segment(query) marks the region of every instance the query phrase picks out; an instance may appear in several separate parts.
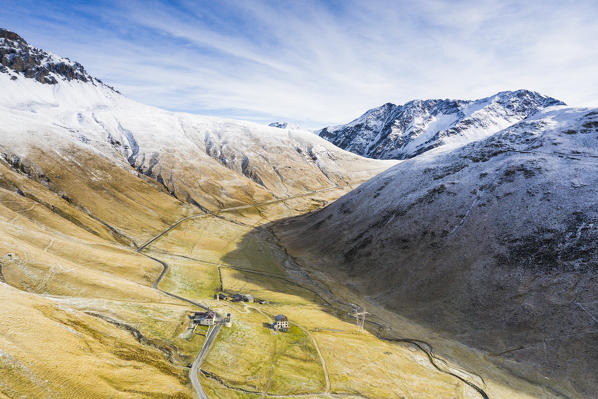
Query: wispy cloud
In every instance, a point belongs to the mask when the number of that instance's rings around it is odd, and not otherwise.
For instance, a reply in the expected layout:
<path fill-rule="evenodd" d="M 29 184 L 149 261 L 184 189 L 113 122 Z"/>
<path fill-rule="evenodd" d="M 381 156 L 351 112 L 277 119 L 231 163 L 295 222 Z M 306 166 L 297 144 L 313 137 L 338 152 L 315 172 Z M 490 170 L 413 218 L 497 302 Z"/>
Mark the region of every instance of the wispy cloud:
<path fill-rule="evenodd" d="M 408 2 L 386 1 L 201 1 L 66 1 L 10 1 L 0 17 L 0 24 L 21 34 L 33 44 L 80 61 L 94 74 L 137 100 L 170 109 L 259 120 L 284 119 L 313 127 L 350 120 L 369 108 L 388 101 L 402 103 L 415 98 L 475 98 L 489 95 L 501 90 L 527 88 L 557 97 L 573 105 L 598 105 L 598 47 L 594 44 L 598 33 L 596 1 L 432 1 Z"/>

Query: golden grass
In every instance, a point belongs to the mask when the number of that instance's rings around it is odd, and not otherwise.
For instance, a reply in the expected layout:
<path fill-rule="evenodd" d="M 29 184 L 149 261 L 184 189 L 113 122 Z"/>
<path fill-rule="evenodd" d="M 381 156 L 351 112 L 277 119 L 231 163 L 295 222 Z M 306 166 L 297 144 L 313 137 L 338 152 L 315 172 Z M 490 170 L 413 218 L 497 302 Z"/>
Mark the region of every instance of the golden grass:
<path fill-rule="evenodd" d="M 271 381 L 268 389 L 268 393 L 282 394 L 299 394 L 319 392 L 323 392 L 326 386 L 323 368 L 316 350 L 309 336 L 297 326 L 291 325 L 287 333 L 281 333 L 277 334 L 277 352 L 274 357 L 272 368 Z"/>
<path fill-rule="evenodd" d="M 162 254 L 155 254 L 148 252 L 157 258 L 167 262 L 169 266 L 169 270 L 160 283 L 159 288 L 165 291 L 187 298 L 202 301 L 207 298 L 213 297 L 219 286 L 218 273 L 217 266 L 206 264 L 185 258 L 170 256 Z"/>
<path fill-rule="evenodd" d="M 320 299 L 315 293 L 290 282 L 287 277 L 277 277 L 254 273 L 223 267 L 222 266 L 221 271 L 224 287 L 227 291 L 251 294 L 256 298 L 263 299 L 277 306 L 288 304 L 293 304 L 296 306 L 307 306 L 316 305 L 322 303 Z"/>
<path fill-rule="evenodd" d="M 324 389 L 324 380 L 321 364 L 311 341 L 298 327 L 291 327 L 288 333 L 275 332 L 267 326 L 272 322 L 271 317 L 262 314 L 251 308 L 240 305 L 232 307 L 233 327 L 222 329 L 217 343 L 206 359 L 202 369 L 219 377 L 229 386 L 255 392 L 266 392 L 276 394 L 288 394 L 318 392 Z"/>
<path fill-rule="evenodd" d="M 216 379 L 209 378 L 200 373 L 199 379 L 203 389 L 206 394 L 209 398 L 230 399 L 253 399 L 262 398 L 261 394 L 248 393 L 228 388 L 220 383 Z"/>
<path fill-rule="evenodd" d="M 204 337 L 200 335 L 184 338 L 188 314 L 194 306 L 167 296 L 150 287 L 163 269 L 157 262 L 134 252 L 133 242 L 142 243 L 182 217 L 199 211 L 184 206 L 147 179 L 124 171 L 94 156 L 80 159 L 87 168 L 73 168 L 69 161 L 46 154 L 37 154 L 53 185 L 51 190 L 0 164 L 0 267 L 7 284 L 0 283 L 0 366 L 0 398 L 22 395 L 35 398 L 193 398 L 186 368 L 200 350 Z M 263 396 L 239 390 L 286 394 L 313 393 L 304 398 L 320 398 L 326 385 L 322 363 L 311 337 L 317 341 L 329 373 L 332 393 L 379 398 L 477 398 L 476 393 L 454 378 L 435 370 L 423 354 L 412 347 L 380 341 L 370 333 L 358 333 L 352 321 L 312 292 L 293 283 L 286 271 L 290 260 L 270 233 L 256 226 L 319 208 L 347 190 L 340 189 L 186 222 L 149 247 L 148 253 L 171 265 L 159 288 L 208 304 L 222 313 L 233 313 L 233 328 L 223 328 L 201 369 L 222 379 L 224 385 L 213 378 L 199 376 L 210 398 L 255 398 Z M 225 196 L 229 204 L 271 199 L 272 195 L 251 187 L 242 193 L 237 186 L 221 195 L 221 186 L 203 182 L 201 187 L 215 197 L 203 200 L 213 208 Z M 216 263 L 235 267 L 221 269 L 225 290 L 245 292 L 269 301 L 268 305 L 251 304 L 262 313 L 243 305 L 210 300 L 219 284 Z M 295 325 L 288 333 L 275 333 L 264 326 L 277 313 L 285 313 Z M 488 391 L 498 397 L 523 397 L 502 384 L 487 379 Z M 352 301 L 364 300 L 332 280 L 329 285 Z M 371 311 L 391 319 L 397 330 L 403 321 L 375 307 Z M 409 333 L 420 333 L 418 329 L 409 325 Z M 55 193 L 68 192 L 68 200 Z M 299 192 L 296 186 L 289 194 Z"/>
<path fill-rule="evenodd" d="M 271 331 L 264 327 L 264 323 L 268 323 L 268 319 L 256 312 L 248 310 L 244 314 L 238 310 L 232 312 L 233 322 L 232 327 L 222 329 L 217 342 L 201 367 L 218 375 L 230 385 L 252 391 L 262 392 L 267 387 L 273 355 L 276 353 L 276 340 Z"/>
<path fill-rule="evenodd" d="M 0 307 L 0 317 L 3 321 L 2 332 L 0 336 L 1 391 L 8 395 L 12 392 L 35 398 L 100 398 L 111 397 L 116 398 L 167 397 L 192 398 L 185 371 L 167 361 L 160 350 L 140 343 L 128 332 L 105 321 L 44 298 L 21 292 L 0 282 L 0 302 L 11 305 Z M 170 392 L 172 396 L 167 396 L 164 392 Z"/>
<path fill-rule="evenodd" d="M 368 334 L 357 334 L 355 324 L 338 318 L 314 293 L 281 278 L 223 267 L 221 271 L 225 290 L 249 293 L 272 302 L 266 305 L 251 304 L 269 314 L 285 313 L 293 320 L 311 330 L 320 328 L 338 330 L 342 333 L 312 333 L 319 342 L 325 359 L 328 364 L 332 385 L 332 392 L 365 395 L 369 397 L 401 397 L 397 392 L 406 397 L 416 394 L 423 398 L 441 394 L 447 397 L 466 398 L 472 390 L 454 378 L 440 373 L 431 366 L 423 353 L 413 353 L 412 349 L 380 341 Z M 227 386 L 245 390 L 281 394 L 316 393 L 324 390 L 323 370 L 310 339 L 294 326 L 291 333 L 274 335 L 262 325 L 268 322 L 268 317 L 240 304 L 236 305 L 211 301 L 213 305 L 233 314 L 234 326 L 223 330 L 202 368 L 223 381 Z M 221 247 L 220 251 L 212 251 L 212 258 L 228 264 L 231 258 L 237 266 L 244 259 L 243 266 L 262 272 L 278 274 L 278 269 L 272 270 L 262 265 L 280 264 L 283 254 L 270 242 L 251 238 L 248 245 L 237 241 L 247 239 L 250 228 L 236 225 L 230 228 L 206 219 L 199 219 L 181 229 L 180 236 L 192 236 L 189 231 L 201 231 L 202 237 L 210 235 L 211 229 L 216 228 L 215 234 L 221 240 L 234 244 L 235 257 L 229 257 L 231 245 Z M 224 386 L 211 379 L 210 385 L 220 393 Z M 163 249 L 177 253 L 177 248 L 166 248 L 162 241 Z M 240 392 L 233 392 L 231 397 L 236 397 Z M 385 351 L 391 354 L 380 357 Z M 213 271 L 218 267 L 211 264 Z"/>
<path fill-rule="evenodd" d="M 462 392 L 471 388 L 464 389 L 463 384 L 454 378 L 440 373 L 431 366 L 423 353 L 413 348 L 374 340 L 369 334 L 359 334 L 328 332 L 316 332 L 315 336 L 327 361 L 331 382 L 335 392 L 356 393 L 369 397 L 399 398 L 404 397 L 433 398 L 464 398 Z M 343 350 L 336 350 L 338 343 L 342 342 Z"/>
<path fill-rule="evenodd" d="M 183 366 L 191 364 L 203 344 L 205 331 L 205 327 L 198 327 L 196 333 L 187 338 L 182 337 L 190 325 L 189 314 L 196 310 L 192 305 L 173 300 L 173 304 L 163 303 L 120 301 L 80 298 L 62 298 L 57 300 L 75 309 L 91 314 L 105 316 L 115 320 L 124 321 L 130 326 L 137 330 L 153 345 L 172 352 L 170 356 L 171 361 Z"/>

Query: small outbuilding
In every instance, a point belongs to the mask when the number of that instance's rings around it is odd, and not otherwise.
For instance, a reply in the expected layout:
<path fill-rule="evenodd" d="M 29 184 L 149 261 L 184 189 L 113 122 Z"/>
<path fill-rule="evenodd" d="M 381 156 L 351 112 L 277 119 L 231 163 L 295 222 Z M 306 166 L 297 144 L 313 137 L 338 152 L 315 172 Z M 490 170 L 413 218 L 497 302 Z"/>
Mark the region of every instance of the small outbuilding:
<path fill-rule="evenodd" d="M 205 312 L 195 312 L 192 316 L 193 323 L 196 324 L 210 326 L 215 324 L 215 321 L 216 317 L 215 312 L 210 310 L 211 311 Z"/>
<path fill-rule="evenodd" d="M 214 299 L 219 300 L 226 300 L 228 298 L 226 294 L 222 293 L 218 293 L 214 295 Z"/>
<path fill-rule="evenodd" d="M 237 293 L 238 294 L 234 294 L 231 298 L 231 301 L 236 302 L 248 302 L 252 303 L 254 302 L 254 298 L 251 294 L 247 294 Z"/>
<path fill-rule="evenodd" d="M 231 297 L 232 302 L 239 302 L 243 301 L 243 295 L 239 293 L 235 294 Z"/>
<path fill-rule="evenodd" d="M 275 317 L 275 320 L 273 324 L 272 323 L 272 328 L 277 331 L 287 332 L 289 327 L 289 322 L 287 316 L 280 314 Z"/>

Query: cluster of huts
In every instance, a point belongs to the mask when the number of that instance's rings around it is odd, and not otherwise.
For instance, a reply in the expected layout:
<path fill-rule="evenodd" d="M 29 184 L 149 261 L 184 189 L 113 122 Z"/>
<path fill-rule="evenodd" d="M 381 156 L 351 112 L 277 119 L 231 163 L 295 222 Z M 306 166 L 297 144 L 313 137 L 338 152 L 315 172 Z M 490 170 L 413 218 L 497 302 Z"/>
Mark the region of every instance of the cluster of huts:
<path fill-rule="evenodd" d="M 204 312 L 193 312 L 190 316 L 194 331 L 198 325 L 207 326 L 212 326 L 217 323 L 216 314 L 212 309 Z M 219 292 L 213 297 L 218 300 L 225 300 L 233 302 L 244 302 L 266 304 L 266 301 L 258 298 L 254 298 L 251 294 L 241 294 L 243 293 L 230 294 Z M 271 328 L 276 331 L 284 332 L 288 332 L 289 326 L 289 321 L 287 315 L 280 314 L 274 317 L 274 321 L 271 325 Z M 225 326 L 230 327 L 231 325 L 231 315 L 229 312 L 226 317 L 221 321 Z"/>
<path fill-rule="evenodd" d="M 190 317 L 193 326 L 201 325 L 206 326 L 213 326 L 217 321 L 215 312 L 211 310 L 204 312 L 196 312 L 192 313 Z M 231 315 L 229 312 L 221 322 L 227 327 L 231 327 Z"/>
<path fill-rule="evenodd" d="M 241 294 L 243 293 L 229 294 L 220 292 L 214 295 L 214 299 L 221 300 L 228 300 L 232 302 L 243 302 L 254 303 L 265 304 L 268 302 L 259 298 L 255 298 L 250 294 Z"/>
<path fill-rule="evenodd" d="M 204 326 L 213 326 L 217 321 L 215 312 L 211 310 L 204 312 L 195 312 L 190 315 L 191 322 L 193 326 L 193 330 L 195 330 L 195 327 L 199 325 Z M 271 328 L 276 331 L 287 332 L 289 328 L 289 321 L 287 315 L 280 314 L 275 317 L 273 324 L 272 322 Z M 222 321 L 225 326 L 230 327 L 231 325 L 231 315 L 229 312 Z"/>
<path fill-rule="evenodd" d="M 191 320 L 193 332 L 197 326 L 214 326 L 217 322 L 216 318 L 216 314 L 213 310 L 209 310 L 205 312 L 194 312 L 189 316 Z M 271 328 L 276 331 L 284 332 L 288 332 L 289 326 L 289 321 L 287 315 L 280 314 L 274 317 L 274 321 L 271 325 Z M 231 315 L 229 312 L 221 322 L 227 327 L 231 327 L 232 324 L 231 319 Z"/>

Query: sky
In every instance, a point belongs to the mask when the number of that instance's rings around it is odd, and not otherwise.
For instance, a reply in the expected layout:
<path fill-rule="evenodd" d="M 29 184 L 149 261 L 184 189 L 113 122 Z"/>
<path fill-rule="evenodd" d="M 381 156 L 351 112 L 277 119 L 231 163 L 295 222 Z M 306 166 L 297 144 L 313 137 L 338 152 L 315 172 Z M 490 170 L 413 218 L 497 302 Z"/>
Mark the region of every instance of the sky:
<path fill-rule="evenodd" d="M 114 86 L 127 96 L 141 102 L 172 110 L 250 120 L 258 122 L 287 121 L 309 128 L 349 122 L 371 108 L 390 102 L 402 104 L 413 99 L 442 98 L 474 99 L 485 97 L 504 90 L 529 89 L 555 97 L 573 106 L 598 106 L 598 0 L 459 1 L 305 0 L 281 1 L 224 0 L 170 1 L 68 1 L 4 0 L 0 12 L 0 26 L 18 33 L 31 44 L 82 63 L 91 74 Z"/>

